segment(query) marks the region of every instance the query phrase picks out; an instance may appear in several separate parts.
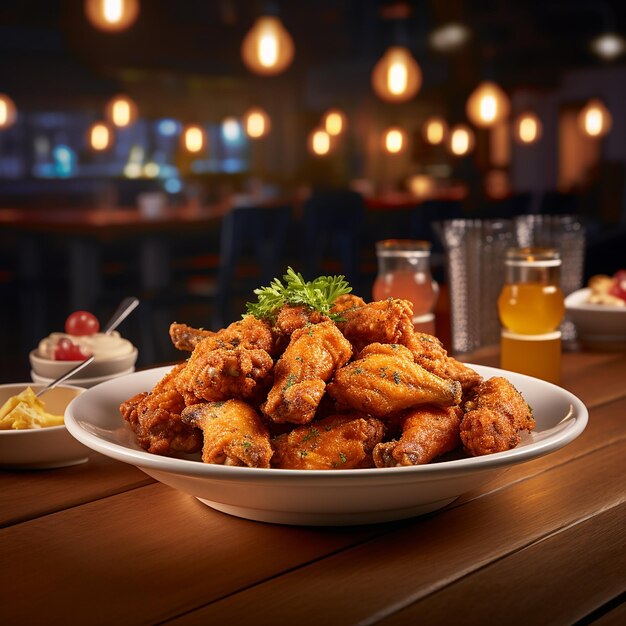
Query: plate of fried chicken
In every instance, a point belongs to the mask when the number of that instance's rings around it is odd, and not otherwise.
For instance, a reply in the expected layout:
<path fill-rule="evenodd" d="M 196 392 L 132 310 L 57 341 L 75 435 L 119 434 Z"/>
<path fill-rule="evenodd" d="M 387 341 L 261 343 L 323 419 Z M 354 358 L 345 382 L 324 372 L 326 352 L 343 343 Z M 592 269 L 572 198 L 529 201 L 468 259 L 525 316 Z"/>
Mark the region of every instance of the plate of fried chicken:
<path fill-rule="evenodd" d="M 186 355 L 177 365 L 136 372 L 89 389 L 71 403 L 64 418 L 71 435 L 93 450 L 136 466 L 162 483 L 190 494 L 216 510 L 252 520 L 299 525 L 339 525 L 376 523 L 411 517 L 440 509 L 509 467 L 548 454 L 574 440 L 585 428 L 588 416 L 584 403 L 564 389 L 546 382 L 493 368 L 462 363 L 449 355 L 436 337 L 414 331 L 410 302 L 393 299 L 368 303 L 331 283 L 305 283 L 300 275 L 290 274 L 272 284 L 266 303 L 261 289 L 256 291 L 263 306 L 252 306 L 241 319 L 216 332 L 173 323 L 170 328 L 172 343 Z"/>

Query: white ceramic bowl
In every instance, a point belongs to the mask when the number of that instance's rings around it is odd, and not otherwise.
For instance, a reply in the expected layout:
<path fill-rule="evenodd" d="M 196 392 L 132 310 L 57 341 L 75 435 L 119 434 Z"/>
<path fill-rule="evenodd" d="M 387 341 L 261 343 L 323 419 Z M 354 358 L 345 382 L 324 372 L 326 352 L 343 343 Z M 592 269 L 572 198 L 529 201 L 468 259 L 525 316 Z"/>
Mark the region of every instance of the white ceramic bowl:
<path fill-rule="evenodd" d="M 134 347 L 132 352 L 126 355 L 105 359 L 97 358 L 78 373 L 81 378 L 102 378 L 121 373 L 127 372 L 134 367 L 138 356 L 138 350 Z M 39 355 L 36 349 L 28 353 L 32 371 L 39 377 L 51 380 L 55 380 L 74 367 L 81 361 L 62 361 L 45 358 Z"/>
<path fill-rule="evenodd" d="M 7 469 L 48 469 L 74 465 L 87 461 L 90 450 L 74 438 L 63 425 L 36 429 L 0 430 L 0 466 Z M 54 414 L 63 415 L 70 401 L 84 392 L 83 388 L 62 384 L 48 391 L 42 397 L 46 410 Z M 0 384 L 0 406 L 11 397 L 20 393 L 29 385 L 35 392 L 43 386 L 30 383 Z"/>
<path fill-rule="evenodd" d="M 341 525 L 375 523 L 406 518 L 437 510 L 510 467 L 555 451 L 575 439 L 585 428 L 588 418 L 587 409 L 579 399 L 564 389 L 541 380 L 488 367 L 472 366 L 484 377 L 505 375 L 522 393 L 534 410 L 537 427 L 531 434 L 525 434 L 519 446 L 512 450 L 487 456 L 439 462 L 421 466 L 337 471 L 263 469 L 204 464 L 197 455 L 180 458 L 164 457 L 147 453 L 136 444 L 134 435 L 119 413 L 119 404 L 136 393 L 148 390 L 169 371 L 168 367 L 142 371 L 98 385 L 72 401 L 65 414 L 67 428 L 81 442 L 100 453 L 136 466 L 149 475 L 169 486 L 192 495 L 213 508 L 239 517 L 274 523 L 312 525 Z"/>
<path fill-rule="evenodd" d="M 626 306 L 622 306 L 587 303 L 591 289 L 585 288 L 576 291 L 568 295 L 565 300 L 565 305 L 568 318 L 575 324 L 580 341 L 603 343 L 620 342 L 626 342 Z"/>
<path fill-rule="evenodd" d="M 67 382 L 75 386 L 85 388 L 89 388 L 106 381 L 135 372 L 134 366 L 124 371 L 114 374 L 103 376 L 87 378 L 81 377 L 83 371 L 78 372 L 77 377 L 71 377 Z M 46 385 L 56 379 L 39 376 L 35 371 L 31 370 L 31 377 L 34 382 L 42 385 Z"/>

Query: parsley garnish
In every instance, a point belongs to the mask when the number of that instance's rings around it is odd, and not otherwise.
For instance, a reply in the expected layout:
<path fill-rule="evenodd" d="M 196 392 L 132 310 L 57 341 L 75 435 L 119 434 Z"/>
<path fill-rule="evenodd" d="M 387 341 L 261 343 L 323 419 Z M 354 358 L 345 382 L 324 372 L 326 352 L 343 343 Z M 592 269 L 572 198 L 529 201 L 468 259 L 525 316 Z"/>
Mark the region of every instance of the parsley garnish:
<path fill-rule="evenodd" d="M 351 288 L 343 275 L 331 276 L 320 276 L 311 281 L 305 281 L 301 274 L 288 267 L 287 272 L 283 277 L 283 281 L 277 278 L 273 279 L 268 286 L 253 290 L 257 298 L 257 302 L 250 302 L 246 303 L 247 314 L 262 319 L 272 318 L 283 305 L 302 305 L 329 317 L 334 320 L 341 317 L 337 314 L 332 314 L 330 310 L 335 300 L 340 296 L 351 292 Z"/>

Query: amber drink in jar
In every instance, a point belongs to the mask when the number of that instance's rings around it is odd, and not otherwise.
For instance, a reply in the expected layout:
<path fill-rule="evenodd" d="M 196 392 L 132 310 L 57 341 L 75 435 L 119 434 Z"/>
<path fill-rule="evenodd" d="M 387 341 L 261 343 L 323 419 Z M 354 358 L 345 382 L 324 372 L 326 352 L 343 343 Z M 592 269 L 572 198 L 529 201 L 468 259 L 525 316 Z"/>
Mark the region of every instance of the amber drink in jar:
<path fill-rule="evenodd" d="M 555 383 L 560 382 L 561 356 L 561 334 L 558 329 L 564 314 L 564 297 L 560 285 L 561 260 L 558 252 L 551 248 L 514 248 L 507 251 L 505 262 L 505 282 L 498 300 L 498 312 L 503 327 L 501 335 L 501 368 L 537 377 Z"/>

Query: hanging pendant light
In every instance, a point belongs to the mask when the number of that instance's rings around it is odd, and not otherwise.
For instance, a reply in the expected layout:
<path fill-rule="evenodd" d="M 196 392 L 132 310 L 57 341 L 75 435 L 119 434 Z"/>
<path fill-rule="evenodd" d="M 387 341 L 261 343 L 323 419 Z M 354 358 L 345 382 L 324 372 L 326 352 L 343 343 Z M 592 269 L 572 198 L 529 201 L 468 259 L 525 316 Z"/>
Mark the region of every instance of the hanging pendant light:
<path fill-rule="evenodd" d="M 241 48 L 241 53 L 243 61 L 252 72 L 262 75 L 276 75 L 287 69 L 294 57 L 294 44 L 291 36 L 278 17 L 271 15 L 266 15 L 258 18 L 251 29 L 244 38 Z"/>
<path fill-rule="evenodd" d="M 85 0 L 85 12 L 87 17 L 94 27 L 107 32 L 118 32 L 126 29 L 132 25 L 138 17 L 139 11 L 139 0 Z"/>
<path fill-rule="evenodd" d="M 514 126 L 514 137 L 516 141 L 522 144 L 530 144 L 535 143 L 540 139 L 542 132 L 542 125 L 538 116 L 530 110 L 519 115 L 516 120 Z"/>
<path fill-rule="evenodd" d="M 331 151 L 331 137 L 324 129 L 316 128 L 309 134 L 308 143 L 309 152 L 316 156 L 325 156 Z"/>
<path fill-rule="evenodd" d="M 88 137 L 89 145 L 94 151 L 101 152 L 109 148 L 112 142 L 112 134 L 108 126 L 102 122 L 96 122 L 89 128 Z"/>
<path fill-rule="evenodd" d="M 108 121 L 115 126 L 119 128 L 124 128 L 133 124 L 137 118 L 137 107 L 134 101 L 126 95 L 117 95 L 108 102 L 105 109 L 105 114 Z"/>
<path fill-rule="evenodd" d="M 332 108 L 328 110 L 324 115 L 322 119 L 322 126 L 330 136 L 337 136 L 341 134 L 345 131 L 347 123 L 346 122 L 346 115 L 341 110 Z"/>
<path fill-rule="evenodd" d="M 461 124 L 451 127 L 449 138 L 449 149 L 452 154 L 456 156 L 464 156 L 471 152 L 475 143 L 475 137 L 473 131 L 468 126 Z"/>
<path fill-rule="evenodd" d="M 408 101 L 418 93 L 422 83 L 422 72 L 417 62 L 407 47 L 393 46 L 388 49 L 380 60 L 374 66 L 371 77 L 371 81 L 374 92 L 384 101 L 397 103 Z"/>
<path fill-rule="evenodd" d="M 589 137 L 600 138 L 608 134 L 612 125 L 612 118 L 611 114 L 602 101 L 594 98 L 588 102 L 579 114 L 579 124 L 581 128 Z"/>
<path fill-rule="evenodd" d="M 448 132 L 448 126 L 445 120 L 440 117 L 432 117 L 427 119 L 422 128 L 423 135 L 426 142 L 432 145 L 439 145 L 443 143 Z"/>
<path fill-rule="evenodd" d="M 408 137 L 406 132 L 402 128 L 394 126 L 387 129 L 383 136 L 383 146 L 386 152 L 393 154 L 398 154 L 405 150 L 408 142 Z"/>
<path fill-rule="evenodd" d="M 191 153 L 197 154 L 205 148 L 206 144 L 206 134 L 203 128 L 198 125 L 190 125 L 185 127 L 182 134 L 182 141 L 184 149 Z"/>
<path fill-rule="evenodd" d="M 258 139 L 264 137 L 270 132 L 271 126 L 271 122 L 267 113 L 259 107 L 252 107 L 244 113 L 243 120 L 243 126 L 248 137 L 252 139 Z"/>
<path fill-rule="evenodd" d="M 17 117 L 17 113 L 15 104 L 11 98 L 5 94 L 0 94 L 0 130 L 6 129 L 13 125 Z"/>
<path fill-rule="evenodd" d="M 470 95 L 466 104 L 466 113 L 471 122 L 476 126 L 482 128 L 488 128 L 503 120 L 508 116 L 510 109 L 510 101 L 508 97 L 501 87 L 495 83 L 490 81 L 484 81 Z"/>

